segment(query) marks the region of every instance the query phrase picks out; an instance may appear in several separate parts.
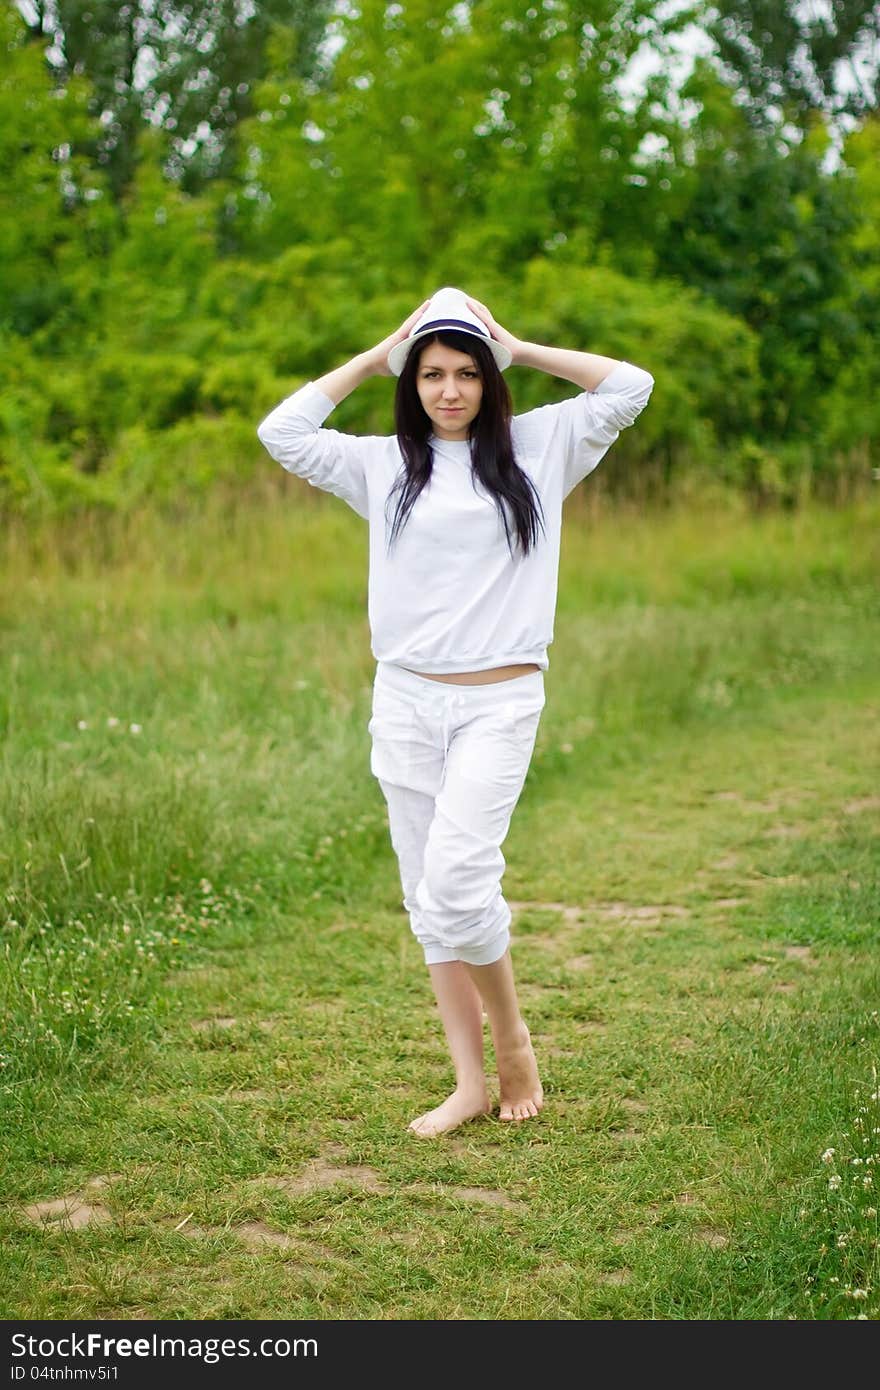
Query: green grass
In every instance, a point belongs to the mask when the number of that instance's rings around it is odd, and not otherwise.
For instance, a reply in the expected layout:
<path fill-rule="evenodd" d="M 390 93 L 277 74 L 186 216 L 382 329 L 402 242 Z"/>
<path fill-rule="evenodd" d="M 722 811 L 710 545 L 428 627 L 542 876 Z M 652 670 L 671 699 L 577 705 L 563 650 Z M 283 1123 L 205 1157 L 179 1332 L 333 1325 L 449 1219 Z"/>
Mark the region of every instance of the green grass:
<path fill-rule="evenodd" d="M 0 1214 L 0 1315 L 7 1318 L 812 1319 L 880 1316 L 875 1167 L 880 1158 L 878 973 L 880 664 L 878 507 L 749 517 L 730 507 L 643 517 L 616 510 L 592 518 L 575 498 L 566 525 L 558 617 L 537 751 L 506 847 L 506 894 L 516 904 L 514 961 L 548 1096 L 540 1119 L 513 1129 L 490 1117 L 430 1143 L 406 1133 L 407 1120 L 445 1095 L 451 1078 L 425 971 L 403 913 L 381 795 L 367 768 L 370 684 L 364 527 L 352 514 L 292 483 L 269 501 L 213 505 L 198 514 L 6 531 L 0 796 L 5 997 L 0 1080 L 4 1199 Z M 27 1209 L 63 1197 L 84 1225 Z"/>

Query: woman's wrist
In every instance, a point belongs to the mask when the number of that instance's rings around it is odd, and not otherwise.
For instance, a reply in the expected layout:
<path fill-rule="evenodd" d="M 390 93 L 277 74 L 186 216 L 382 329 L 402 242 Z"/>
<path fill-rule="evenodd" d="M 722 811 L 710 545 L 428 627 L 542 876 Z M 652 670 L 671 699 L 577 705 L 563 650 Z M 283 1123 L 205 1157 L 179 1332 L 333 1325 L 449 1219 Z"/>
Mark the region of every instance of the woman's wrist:
<path fill-rule="evenodd" d="M 385 361 L 379 348 L 375 346 L 359 354 L 352 360 L 351 364 L 358 373 L 363 381 L 377 375 L 381 375 L 385 365 Z"/>
<path fill-rule="evenodd" d="M 504 345 L 511 351 L 512 357 L 511 365 L 524 366 L 534 365 L 529 358 L 530 350 L 538 346 L 527 341 L 509 336 Z"/>
<path fill-rule="evenodd" d="M 516 340 L 516 347 L 511 349 L 513 353 L 513 364 L 547 371 L 555 350 L 544 345 L 526 340 Z"/>
<path fill-rule="evenodd" d="M 594 390 L 605 377 L 620 364 L 618 360 L 600 355 L 574 350 L 556 348 L 529 342 L 521 342 L 519 346 L 521 350 L 514 358 L 514 362 L 518 365 L 537 369 L 580 386 L 586 390 Z"/>

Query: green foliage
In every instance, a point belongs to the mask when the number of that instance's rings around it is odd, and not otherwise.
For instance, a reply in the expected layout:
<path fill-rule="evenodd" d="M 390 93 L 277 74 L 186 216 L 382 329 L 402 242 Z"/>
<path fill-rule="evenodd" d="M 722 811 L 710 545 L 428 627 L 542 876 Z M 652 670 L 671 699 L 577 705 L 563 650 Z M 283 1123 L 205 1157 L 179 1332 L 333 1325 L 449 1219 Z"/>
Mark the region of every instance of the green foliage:
<path fill-rule="evenodd" d="M 235 203 L 248 244 L 278 250 L 302 236 L 315 243 L 344 234 L 354 242 L 356 268 L 377 264 L 392 285 L 408 284 L 430 264 L 438 281 L 459 282 L 475 262 L 503 269 L 576 235 L 586 249 L 644 240 L 644 190 L 633 177 L 636 152 L 647 128 L 656 126 L 647 97 L 633 112 L 623 108 L 616 87 L 647 34 L 663 52 L 684 17 L 657 18 L 651 0 L 602 0 L 585 7 L 581 0 L 558 0 L 551 8 L 513 6 L 509 0 L 480 0 L 441 11 L 429 0 L 391 7 L 382 0 L 366 0 L 340 17 L 335 32 L 340 48 L 327 81 L 316 91 L 291 80 L 287 71 L 270 72 L 259 92 L 259 109 L 246 130 L 248 153 Z M 653 102 L 669 88 L 658 79 L 650 95 Z"/>
<path fill-rule="evenodd" d="M 124 509 L 153 500 L 163 502 L 190 495 L 203 495 L 214 484 L 225 480 L 244 481 L 253 471 L 252 421 L 232 416 L 219 418 L 199 417 L 179 421 L 169 428 L 151 431 L 146 425 L 135 425 L 120 433 L 102 471 L 108 498 Z"/>
<path fill-rule="evenodd" d="M 824 128 L 816 126 L 813 138 L 785 145 L 775 130 L 754 129 L 731 91 L 722 85 L 707 64 L 701 64 L 685 88 L 685 94 L 703 105 L 704 117 L 694 135 L 692 148 L 676 173 L 673 203 L 677 207 L 662 234 L 663 265 L 748 323 L 758 337 L 763 384 L 761 427 L 772 436 L 813 435 L 820 425 L 821 400 L 858 344 L 858 317 L 850 286 L 848 242 L 860 220 L 853 182 L 846 169 L 830 175 L 821 168 L 827 148 Z"/>
<path fill-rule="evenodd" d="M 140 355 L 114 355 L 94 363 L 89 373 L 90 395 L 88 406 L 90 415 L 97 416 L 96 423 L 105 424 L 110 438 L 115 437 L 119 430 L 141 421 L 146 427 L 163 428 L 189 414 L 195 405 L 200 378 L 199 365 L 187 356 L 153 353 Z"/>
<path fill-rule="evenodd" d="M 194 191 L 206 180 L 228 171 L 235 159 L 238 123 L 252 109 L 252 86 L 263 70 L 265 48 L 274 29 L 286 35 L 285 69 L 301 77 L 315 77 L 320 71 L 319 49 L 331 7 L 328 0 L 264 0 L 258 5 L 243 6 L 224 0 L 190 0 L 184 5 L 165 0 L 120 5 L 116 0 L 55 0 L 54 5 L 27 6 L 31 36 L 51 39 L 50 61 L 53 77 L 63 90 L 77 73 L 89 82 L 89 111 L 101 119 L 81 148 L 106 170 L 114 200 L 124 201 L 141 157 L 141 141 L 150 127 L 162 131 L 163 162 L 170 177 Z"/>
<path fill-rule="evenodd" d="M 500 321 L 522 336 L 628 358 L 651 369 L 658 383 L 650 407 L 595 485 L 647 494 L 723 480 L 762 504 L 793 504 L 812 489 L 833 497 L 866 486 L 879 460 L 877 321 L 880 310 L 880 154 L 877 115 L 867 115 L 846 139 L 841 167 L 830 166 L 827 117 L 814 109 L 796 128 L 754 119 L 717 63 L 702 59 L 677 95 L 669 56 L 692 11 L 662 14 L 647 0 L 566 1 L 522 10 L 506 0 L 477 0 L 439 10 L 425 0 L 394 7 L 372 0 L 336 13 L 281 0 L 244 17 L 223 54 L 217 45 L 233 10 L 215 2 L 190 7 L 184 29 L 164 32 L 156 75 L 143 91 L 114 86 L 135 7 L 96 6 L 90 32 L 79 0 L 40 13 L 71 45 L 47 51 L 9 0 L 0 13 L 0 507 L 55 510 L 148 495 L 148 479 L 165 478 L 163 434 L 203 428 L 215 445 L 215 472 L 229 450 L 240 478 L 268 468 L 252 428 L 283 395 L 385 335 L 440 283 L 460 284 L 490 304 Z M 389 383 L 376 379 L 342 404 L 333 422 L 346 429 L 388 433 L 392 421 Z M 568 384 L 514 370 L 510 377 L 519 410 L 570 391 Z M 639 89 L 626 88 L 627 73 L 642 43 L 661 57 L 660 69 Z M 213 13 L 204 91 L 185 88 Z M 186 133 L 209 99 L 208 127 L 187 155 Z M 133 53 L 164 20 L 161 6 L 144 19 Z M 728 6 L 740 34 L 752 9 Z M 236 70 L 246 91 L 221 98 Z M 201 462 L 189 475 L 209 486 L 210 465 Z M 151 101 L 168 116 L 146 123 Z"/>
<path fill-rule="evenodd" d="M 876 466 L 876 441 L 880 440 L 880 345 L 876 329 L 880 318 L 880 120 L 876 113 L 849 137 L 844 148 L 853 199 L 859 215 L 847 238 L 846 255 L 848 274 L 846 301 L 858 324 L 856 343 L 839 370 L 824 402 L 825 433 L 830 451 L 842 461 L 850 450 L 859 449 L 865 471 L 871 461 Z"/>
<path fill-rule="evenodd" d="M 78 77 L 61 90 L 54 92 L 47 77 L 41 47 L 27 43 L 23 23 L 7 2 L 0 6 L 0 330 L 7 329 L 23 336 L 33 335 L 49 323 L 65 321 L 74 295 L 73 287 L 81 261 L 93 239 L 99 240 L 107 225 L 100 175 L 75 148 L 95 127 L 87 112 L 89 89 Z"/>
<path fill-rule="evenodd" d="M 783 102 L 787 115 L 805 123 L 817 109 L 841 111 L 861 116 L 876 106 L 876 74 L 864 60 L 866 50 L 880 39 L 880 10 L 869 0 L 834 0 L 832 7 L 805 6 L 794 0 L 715 0 L 708 18 L 708 28 L 728 73 L 738 81 L 743 99 L 747 99 L 753 120 L 767 121 L 768 108 Z M 845 65 L 848 81 L 840 81 L 840 68 Z"/>
<path fill-rule="evenodd" d="M 599 339 L 609 355 L 637 362 L 650 362 L 663 387 L 638 429 L 654 441 L 668 436 L 679 447 L 703 438 L 706 425 L 722 439 L 738 434 L 755 419 L 759 397 L 757 337 L 739 320 L 720 309 L 691 289 L 660 279 L 649 282 L 635 280 L 609 268 L 584 268 L 561 259 L 539 259 L 528 265 L 522 291 L 522 335 L 541 341 L 585 342 Z M 547 394 L 546 383 L 534 379 L 528 384 L 536 399 Z M 712 354 L 705 354 L 706 342 L 712 343 Z"/>

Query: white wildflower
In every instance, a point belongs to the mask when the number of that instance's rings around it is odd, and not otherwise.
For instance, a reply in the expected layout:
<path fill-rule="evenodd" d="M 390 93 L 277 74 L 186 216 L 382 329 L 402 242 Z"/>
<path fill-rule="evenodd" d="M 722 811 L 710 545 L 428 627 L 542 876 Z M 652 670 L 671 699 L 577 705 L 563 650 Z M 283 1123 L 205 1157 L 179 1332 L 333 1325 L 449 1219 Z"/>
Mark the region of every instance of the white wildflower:
<path fill-rule="evenodd" d="M 841 1179 L 839 1175 L 834 1174 L 829 1178 L 828 1187 L 830 1191 L 835 1191 L 840 1187 Z"/>
<path fill-rule="evenodd" d="M 142 726 L 138 723 L 130 723 L 129 727 L 129 731 L 133 734 L 138 735 L 142 732 Z"/>
<path fill-rule="evenodd" d="M 830 1163 L 833 1159 L 835 1155 L 835 1148 L 827 1148 L 821 1156 L 821 1161 L 824 1163 Z"/>

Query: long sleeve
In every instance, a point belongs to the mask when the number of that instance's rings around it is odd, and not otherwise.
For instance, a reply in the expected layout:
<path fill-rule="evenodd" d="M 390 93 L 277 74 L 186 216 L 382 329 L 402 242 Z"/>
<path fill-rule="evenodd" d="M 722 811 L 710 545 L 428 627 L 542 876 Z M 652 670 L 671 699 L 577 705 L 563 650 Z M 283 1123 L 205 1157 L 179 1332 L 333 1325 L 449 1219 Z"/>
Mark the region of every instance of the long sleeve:
<path fill-rule="evenodd" d="M 621 430 L 632 425 L 647 404 L 654 386 L 654 379 L 650 373 L 623 360 L 604 378 L 595 391 L 585 393 L 566 404 L 572 407 L 564 421 L 567 431 L 563 496 L 567 494 L 595 468 L 618 437 Z"/>
<path fill-rule="evenodd" d="M 567 496 L 582 479 L 595 469 L 623 429 L 633 424 L 647 403 L 655 383 L 650 373 L 624 360 L 614 368 L 594 391 L 586 391 L 563 402 L 540 407 L 517 418 L 524 440 L 552 438 L 548 454 L 563 471 L 563 497 Z"/>
<path fill-rule="evenodd" d="M 311 383 L 307 383 L 268 414 L 257 428 L 258 437 L 271 456 L 288 471 L 304 479 L 311 485 L 340 497 L 361 517 L 368 518 L 368 498 L 365 469 L 366 439 L 320 427 L 334 407 L 334 402 Z"/>

